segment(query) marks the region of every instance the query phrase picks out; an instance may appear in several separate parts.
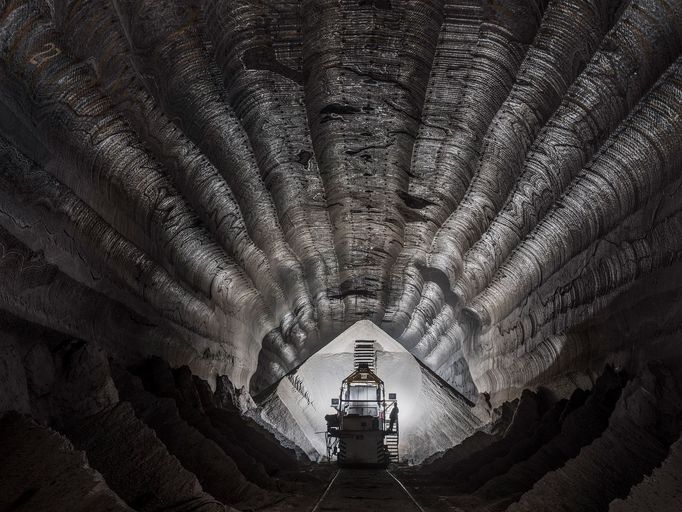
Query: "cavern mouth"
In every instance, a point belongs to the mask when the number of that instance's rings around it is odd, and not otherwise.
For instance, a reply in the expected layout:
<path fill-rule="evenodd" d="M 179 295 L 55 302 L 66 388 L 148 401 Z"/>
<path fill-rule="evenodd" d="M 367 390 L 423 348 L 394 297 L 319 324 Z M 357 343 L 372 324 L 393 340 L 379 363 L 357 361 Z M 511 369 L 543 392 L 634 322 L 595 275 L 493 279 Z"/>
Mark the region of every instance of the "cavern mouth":
<path fill-rule="evenodd" d="M 401 510 L 633 512 L 682 510 L 679 470 L 682 302 L 682 0 L 0 0 L 0 511 L 99 511 L 356 510 L 359 505 Z"/>
<path fill-rule="evenodd" d="M 461 442 L 490 421 L 487 413 L 473 409 L 475 405 L 412 355 L 398 342 L 371 322 L 366 320 L 358 322 L 339 335 L 268 389 L 255 397 L 258 417 L 285 438 L 287 444 L 302 449 L 310 460 L 360 466 L 383 466 L 390 462 L 414 465 Z M 343 383 L 358 371 L 361 364 L 367 365 L 368 375 L 360 374 L 350 386 Z M 357 436 L 362 436 L 358 446 L 353 446 Z M 392 410 L 396 416 L 389 424 Z M 364 438 L 376 437 L 371 443 Z M 344 429 L 344 421 L 350 422 Z"/>

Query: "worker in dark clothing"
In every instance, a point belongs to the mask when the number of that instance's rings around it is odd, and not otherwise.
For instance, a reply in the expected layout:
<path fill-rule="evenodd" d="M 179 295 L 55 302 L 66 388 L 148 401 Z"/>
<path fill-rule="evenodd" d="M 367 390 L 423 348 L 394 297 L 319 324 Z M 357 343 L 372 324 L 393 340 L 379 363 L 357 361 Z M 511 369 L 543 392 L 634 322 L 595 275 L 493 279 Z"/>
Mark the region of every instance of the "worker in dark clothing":
<path fill-rule="evenodd" d="M 397 420 L 399 411 L 398 406 L 396 401 L 392 410 L 389 417 L 390 421 L 389 428 L 389 432 L 392 432 L 393 430 L 394 425 Z"/>

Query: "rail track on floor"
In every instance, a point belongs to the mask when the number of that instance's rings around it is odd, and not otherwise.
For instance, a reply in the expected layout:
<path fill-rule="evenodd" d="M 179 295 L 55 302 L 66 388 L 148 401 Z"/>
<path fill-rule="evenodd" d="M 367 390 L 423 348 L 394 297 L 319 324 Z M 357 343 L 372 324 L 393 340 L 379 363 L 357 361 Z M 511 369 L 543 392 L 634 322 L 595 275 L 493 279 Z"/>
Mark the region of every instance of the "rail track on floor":
<path fill-rule="evenodd" d="M 368 512 L 398 510 L 402 512 L 425 512 L 405 486 L 389 469 L 359 469 L 341 468 L 334 475 L 319 499 L 313 507 L 310 512 L 341 511 Z"/>

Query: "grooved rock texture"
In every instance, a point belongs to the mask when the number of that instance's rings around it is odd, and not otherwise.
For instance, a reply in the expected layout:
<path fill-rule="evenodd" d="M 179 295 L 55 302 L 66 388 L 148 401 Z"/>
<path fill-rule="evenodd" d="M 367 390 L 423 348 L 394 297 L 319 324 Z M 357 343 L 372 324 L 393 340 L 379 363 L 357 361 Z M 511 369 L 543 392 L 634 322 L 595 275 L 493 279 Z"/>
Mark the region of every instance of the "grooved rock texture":
<path fill-rule="evenodd" d="M 122 403 L 80 422 L 77 428 L 67 432 L 78 447 L 85 450 L 92 464 L 100 469 L 108 484 L 119 489 L 123 499 L 137 510 L 152 510 L 186 503 L 197 510 L 209 512 L 224 510 L 224 506 L 216 500 L 202 492 L 202 488 L 195 476 L 183 468 L 178 460 L 171 456 L 162 442 L 156 436 L 155 432 L 147 427 L 136 417 L 130 404 Z"/>
<path fill-rule="evenodd" d="M 680 497 L 674 492 L 679 412 L 674 401 L 682 371 L 682 0 L 0 0 L 0 414 L 13 410 L 56 461 L 35 475 L 37 487 L 62 462 L 75 479 L 67 494 L 75 498 L 103 475 L 107 484 L 88 496 L 116 509 L 227 510 L 230 506 L 305 509 L 329 474 L 305 458 L 312 446 L 297 446 L 281 434 L 293 428 L 296 413 L 276 403 L 280 425 L 262 425 L 252 397 L 274 386 L 358 320 L 374 322 L 440 378 L 476 407 L 459 417 L 472 420 L 452 441 L 472 432 L 478 418 L 491 423 L 423 468 L 450 492 L 447 504 L 484 510 L 554 510 L 567 500 L 581 510 L 661 508 Z M 70 466 L 78 455 L 48 428 L 66 436 L 88 461 L 80 472 Z M 50 497 L 31 486 L 19 505 Z M 14 415 L 12 435 L 18 449 L 26 444 Z M 146 453 L 134 460 L 111 443 Z"/>
<path fill-rule="evenodd" d="M 0 419 L 0 455 L 3 466 L 3 476 L 0 480 L 0 506 L 2 510 L 27 511 L 35 512 L 61 510 L 115 512 L 128 512 L 132 511 L 107 485 L 101 475 L 88 465 L 84 454 L 75 450 L 69 441 L 57 433 L 24 416 L 9 414 Z"/>
<path fill-rule="evenodd" d="M 99 345 L 44 329 L 17 318 L 3 317 L 3 339 L 15 341 L 12 362 L 23 360 L 25 373 L 14 372 L 15 387 L 4 387 L 5 395 L 23 387 L 26 402 L 5 404 L 0 419 L 0 453 L 4 465 L 0 473 L 0 506 L 5 510 L 84 510 L 195 511 L 266 510 L 290 511 L 308 507 L 330 471 L 324 468 L 317 470 L 291 450 L 281 447 L 274 436 L 241 414 L 222 378 L 215 393 L 206 381 L 192 374 L 187 366 L 172 370 L 166 362 L 154 358 L 127 370 L 109 360 Z M 22 406 L 25 414 L 5 412 Z"/>
<path fill-rule="evenodd" d="M 682 86 L 682 4 L 677 0 L 523 0 L 259 1 L 7 0 L 0 4 L 0 166 L 3 291 L 1 307 L 14 315 L 64 333 L 97 342 L 126 365 L 156 355 L 211 382 L 225 374 L 237 388 L 258 392 L 271 385 L 356 321 L 369 318 L 472 401 L 480 391 L 497 404 L 532 385 L 566 385 L 566 375 L 591 379 L 605 363 L 626 364 L 631 354 L 663 355 L 681 326 L 665 304 L 679 289 L 679 263 L 682 223 L 679 211 Z M 660 328 L 644 336 L 607 334 L 644 301 L 663 305 L 643 313 Z"/>
<path fill-rule="evenodd" d="M 676 511 L 682 502 L 682 483 L 680 479 L 682 463 L 682 441 L 678 440 L 670 447 L 670 451 L 664 462 L 640 483 L 632 489 L 627 497 L 612 502 L 609 511 L 614 512 L 623 512 L 651 510 L 656 510 L 661 512 Z"/>
<path fill-rule="evenodd" d="M 679 480 L 673 473 L 677 460 L 681 421 L 680 388 L 669 370 L 657 363 L 653 363 L 632 378 L 608 368 L 589 392 L 578 390 L 567 400 L 548 402 L 543 397 L 524 392 L 510 424 L 504 433 L 474 442 L 475 436 L 421 468 L 401 471 L 401 475 L 424 504 L 436 510 L 499 511 L 537 511 L 676 510 L 681 506 Z"/>

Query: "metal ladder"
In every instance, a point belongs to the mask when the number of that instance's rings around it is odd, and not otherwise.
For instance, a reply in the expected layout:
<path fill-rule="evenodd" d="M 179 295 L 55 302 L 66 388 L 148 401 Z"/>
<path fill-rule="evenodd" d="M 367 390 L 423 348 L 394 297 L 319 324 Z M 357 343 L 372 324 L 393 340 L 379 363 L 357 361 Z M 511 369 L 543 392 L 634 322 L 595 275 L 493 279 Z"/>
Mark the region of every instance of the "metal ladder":
<path fill-rule="evenodd" d="M 399 450 L 398 446 L 399 442 L 399 436 L 396 428 L 396 432 L 393 434 L 389 434 L 385 436 L 384 441 L 388 449 L 390 462 L 399 463 Z"/>
<path fill-rule="evenodd" d="M 384 443 L 388 450 L 390 462 L 397 463 L 399 462 L 399 417 L 395 420 L 393 431 L 384 435 Z M 387 433 L 391 420 L 385 419 L 384 424 L 384 429 Z M 390 413 L 390 406 L 386 412 Z"/>

